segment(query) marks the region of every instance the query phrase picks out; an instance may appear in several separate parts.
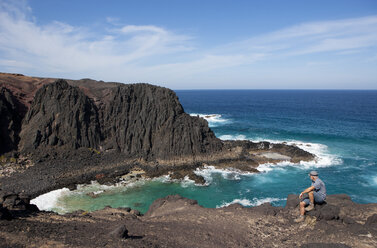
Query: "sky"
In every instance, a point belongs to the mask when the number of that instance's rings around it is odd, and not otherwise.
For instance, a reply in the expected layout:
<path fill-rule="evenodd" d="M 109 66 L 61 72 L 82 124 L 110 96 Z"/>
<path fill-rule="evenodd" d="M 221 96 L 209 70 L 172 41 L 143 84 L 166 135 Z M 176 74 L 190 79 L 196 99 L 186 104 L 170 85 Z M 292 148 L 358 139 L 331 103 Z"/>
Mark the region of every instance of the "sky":
<path fill-rule="evenodd" d="M 321 0 L 311 1 L 293 0 L 289 1 L 267 0 L 257 1 L 229 0 L 137 0 L 133 1 L 121 0 L 100 1 L 96 0 L 0 0 L 0 72 L 20 73 L 31 76 L 77 79 L 85 78 L 126 83 L 149 83 L 175 89 L 377 89 L 377 0 Z"/>

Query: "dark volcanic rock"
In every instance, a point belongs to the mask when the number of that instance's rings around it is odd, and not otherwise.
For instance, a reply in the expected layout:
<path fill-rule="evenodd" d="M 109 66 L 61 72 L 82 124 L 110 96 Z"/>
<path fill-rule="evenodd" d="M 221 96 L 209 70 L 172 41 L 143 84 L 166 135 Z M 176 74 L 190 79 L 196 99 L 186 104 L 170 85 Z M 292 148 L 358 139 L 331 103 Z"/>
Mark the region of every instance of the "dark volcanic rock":
<path fill-rule="evenodd" d="M 8 220 L 12 219 L 12 216 L 8 209 L 1 207 L 1 204 L 0 206 L 0 220 Z"/>
<path fill-rule="evenodd" d="M 222 143 L 215 136 L 204 119 L 192 117 L 185 113 L 174 92 L 168 89 L 145 84 L 122 85 L 112 90 L 108 104 L 101 111 L 101 117 L 103 133 L 105 138 L 104 145 L 105 149 L 116 149 L 131 155 L 147 158 L 152 157 L 166 159 L 173 156 L 190 155 L 197 155 L 202 153 L 219 151 L 222 147 Z"/>
<path fill-rule="evenodd" d="M 285 208 L 294 208 L 298 207 L 298 206 L 300 202 L 298 195 L 293 194 L 289 194 L 287 198 L 286 204 Z"/>
<path fill-rule="evenodd" d="M 19 133 L 21 129 L 21 124 L 22 118 L 20 114 L 20 105 L 16 98 L 12 94 L 8 89 L 4 88 L 0 88 L 0 117 L 1 115 L 0 122 L 0 154 L 11 151 L 16 149 L 19 141 Z"/>
<path fill-rule="evenodd" d="M 117 238 L 121 238 L 125 239 L 129 237 L 128 235 L 128 231 L 125 225 L 123 225 L 115 229 L 111 232 L 110 231 L 110 236 Z"/>
<path fill-rule="evenodd" d="M 90 99 L 77 88 L 70 86 L 65 80 L 57 80 L 55 83 L 46 85 L 37 91 L 34 100 L 25 117 L 20 135 L 21 138 L 20 145 L 21 150 L 27 151 L 41 147 L 52 146 L 65 146 L 68 148 L 89 147 L 98 148 L 101 138 L 100 128 L 97 111 L 95 106 Z"/>
<path fill-rule="evenodd" d="M 366 220 L 365 225 L 366 226 L 370 227 L 377 228 L 377 214 L 375 214 L 371 216 Z"/>
<path fill-rule="evenodd" d="M 31 151 L 38 148 L 62 146 L 73 149 L 81 147 L 95 148 L 101 150 L 113 150 L 120 151 L 132 157 L 168 159 L 174 157 L 185 155 L 192 156 L 219 151 L 223 148 L 221 141 L 215 137 L 214 133 L 209 129 L 208 124 L 204 119 L 190 116 L 184 112 L 174 92 L 165 88 L 144 84 L 119 85 L 108 89 L 99 109 L 88 96 L 83 93 L 80 88 L 71 86 L 64 80 L 58 80 L 54 83 L 45 85 L 37 91 L 33 102 L 23 121 L 20 145 L 21 151 Z"/>

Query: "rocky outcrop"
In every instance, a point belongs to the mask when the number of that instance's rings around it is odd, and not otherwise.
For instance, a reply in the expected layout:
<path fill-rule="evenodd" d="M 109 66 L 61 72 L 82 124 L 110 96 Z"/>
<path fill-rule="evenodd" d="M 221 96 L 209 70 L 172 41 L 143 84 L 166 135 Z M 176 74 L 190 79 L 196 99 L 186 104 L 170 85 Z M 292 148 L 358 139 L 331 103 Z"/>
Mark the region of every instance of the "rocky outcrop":
<path fill-rule="evenodd" d="M 39 211 L 38 207 L 32 204 L 30 204 L 30 196 L 26 195 L 22 193 L 21 194 L 17 194 L 12 192 L 9 192 L 5 193 L 1 193 L 0 196 L 0 219 L 9 220 L 13 219 L 13 218 L 29 216 L 30 214 L 35 213 Z"/>
<path fill-rule="evenodd" d="M 13 150 L 17 150 L 19 139 L 19 133 L 21 129 L 21 125 L 22 117 L 20 114 L 20 104 L 10 91 L 10 90 L 0 87 L 0 117 L 1 115 L 0 122 L 0 154 L 8 152 Z"/>
<path fill-rule="evenodd" d="M 177 97 L 173 91 L 165 88 L 144 84 L 135 84 L 131 85 L 125 85 L 112 89 L 110 101 L 101 110 L 101 121 L 104 139 L 103 145 L 105 150 L 110 149 L 116 149 L 131 155 L 147 158 L 151 157 L 165 159 L 175 156 L 189 155 L 193 156 L 205 153 L 210 153 L 220 151 L 222 147 L 221 141 L 217 139 L 211 130 L 210 130 L 206 121 L 200 118 L 192 117 L 185 113 Z"/>
<path fill-rule="evenodd" d="M 70 86 L 65 80 L 57 80 L 55 83 L 46 85 L 37 91 L 34 100 L 27 113 L 24 119 L 20 136 L 20 149 L 23 151 L 30 151 L 38 148 L 50 146 L 63 146 L 74 149 L 81 147 L 98 147 L 101 139 L 100 127 L 96 108 L 90 99 L 77 88 Z"/>
<path fill-rule="evenodd" d="M 109 89 L 104 102 L 97 107 L 90 98 L 77 87 L 70 86 L 65 80 L 58 80 L 53 83 L 45 85 L 38 90 L 32 103 L 24 119 L 22 127 L 20 146 L 21 151 L 30 151 L 47 147 L 63 147 L 74 149 L 81 147 L 93 148 L 104 151 L 111 150 L 120 151 L 132 157 L 168 159 L 172 157 L 185 155 L 192 156 L 220 151 L 222 147 L 221 141 L 215 137 L 205 120 L 187 115 L 180 104 L 174 92 L 168 89 L 146 84 L 120 85 Z"/>

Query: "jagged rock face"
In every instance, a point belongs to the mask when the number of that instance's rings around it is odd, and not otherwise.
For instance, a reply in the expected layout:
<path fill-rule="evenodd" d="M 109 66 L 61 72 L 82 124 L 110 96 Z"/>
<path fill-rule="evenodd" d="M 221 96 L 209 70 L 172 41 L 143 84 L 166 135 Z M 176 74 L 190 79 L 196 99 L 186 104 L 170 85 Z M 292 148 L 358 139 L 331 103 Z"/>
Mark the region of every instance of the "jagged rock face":
<path fill-rule="evenodd" d="M 34 100 L 27 113 L 24 119 L 20 136 L 20 149 L 23 151 L 49 146 L 65 146 L 69 148 L 88 147 L 96 148 L 99 144 L 101 139 L 100 126 L 97 111 L 95 106 L 90 99 L 77 88 L 70 86 L 65 80 L 57 80 L 55 83 L 46 85 L 39 89 L 35 96 Z"/>
<path fill-rule="evenodd" d="M 11 151 L 17 149 L 17 145 L 19 140 L 19 136 L 18 135 L 20 131 L 22 118 L 18 111 L 17 101 L 10 91 L 5 88 L 1 88 L 0 91 L 0 150 L 0 154 Z"/>
<path fill-rule="evenodd" d="M 63 146 L 70 148 L 88 147 L 105 150 L 114 150 L 122 152 L 132 157 L 168 159 L 174 156 L 180 156 L 184 155 L 193 156 L 210 152 L 221 151 L 222 143 L 209 128 L 207 123 L 204 119 L 192 117 L 185 113 L 175 93 L 168 89 L 147 84 L 141 84 L 121 85 L 107 89 L 106 93 L 97 108 L 93 101 L 78 88 L 71 86 L 64 80 L 59 80 L 51 84 L 47 84 L 37 91 L 33 102 L 24 119 L 21 134 L 20 151 L 29 151 L 39 148 L 55 146 Z"/>
<path fill-rule="evenodd" d="M 114 89 L 112 99 L 102 111 L 102 125 L 104 137 L 106 137 L 105 144 L 105 149 L 117 149 L 129 154 L 134 155 L 138 154 L 144 157 L 150 157 L 167 158 L 171 156 L 188 155 L 194 155 L 207 152 L 217 151 L 221 149 L 221 143 L 209 128 L 205 120 L 198 118 L 193 118 L 185 113 L 177 97 L 173 91 L 163 88 L 145 84 L 136 84 L 134 85 L 125 85 Z"/>

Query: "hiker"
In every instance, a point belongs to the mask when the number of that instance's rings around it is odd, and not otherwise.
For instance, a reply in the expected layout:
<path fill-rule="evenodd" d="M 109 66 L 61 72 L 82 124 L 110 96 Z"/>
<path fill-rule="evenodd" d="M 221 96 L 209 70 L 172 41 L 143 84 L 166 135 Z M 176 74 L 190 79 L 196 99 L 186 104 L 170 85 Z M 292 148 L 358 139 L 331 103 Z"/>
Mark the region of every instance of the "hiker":
<path fill-rule="evenodd" d="M 324 182 L 320 179 L 318 177 L 318 172 L 316 171 L 310 171 L 309 176 L 312 181 L 312 182 L 311 186 L 306 189 L 302 192 L 301 192 L 299 197 L 300 199 L 300 215 L 296 220 L 295 218 L 295 222 L 300 222 L 304 221 L 305 217 L 304 218 L 305 212 L 306 211 L 310 211 L 314 209 L 314 204 L 323 204 L 326 198 L 326 188 Z M 308 194 L 308 198 L 303 196 L 305 195 L 303 194 Z"/>

